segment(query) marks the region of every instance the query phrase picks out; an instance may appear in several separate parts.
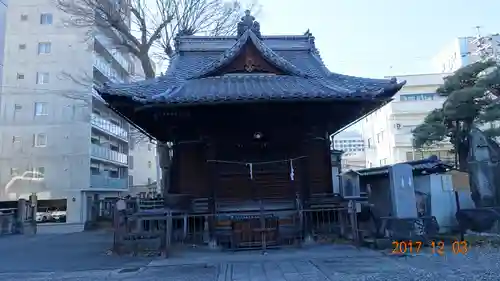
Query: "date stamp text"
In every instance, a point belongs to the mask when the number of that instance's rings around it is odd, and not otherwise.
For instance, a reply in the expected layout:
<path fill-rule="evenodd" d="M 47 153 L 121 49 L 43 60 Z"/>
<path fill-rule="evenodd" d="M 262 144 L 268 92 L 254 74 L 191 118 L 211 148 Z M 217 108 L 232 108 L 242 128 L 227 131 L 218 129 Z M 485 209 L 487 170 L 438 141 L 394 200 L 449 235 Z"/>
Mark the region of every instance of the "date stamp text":
<path fill-rule="evenodd" d="M 456 255 L 464 255 L 468 253 L 469 247 L 469 243 L 466 241 L 461 241 L 457 240 L 446 243 L 443 241 L 432 241 L 427 245 L 420 241 L 392 241 L 392 254 L 416 254 L 420 253 L 423 248 L 427 246 L 430 248 L 432 254 L 442 256 L 448 253 Z"/>

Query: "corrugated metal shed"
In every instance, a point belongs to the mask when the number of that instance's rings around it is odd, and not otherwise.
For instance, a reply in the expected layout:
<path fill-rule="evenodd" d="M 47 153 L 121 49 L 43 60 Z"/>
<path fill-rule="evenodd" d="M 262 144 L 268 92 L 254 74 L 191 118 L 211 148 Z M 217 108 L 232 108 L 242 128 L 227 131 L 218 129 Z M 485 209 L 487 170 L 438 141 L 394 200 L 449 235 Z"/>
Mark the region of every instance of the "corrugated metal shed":
<path fill-rule="evenodd" d="M 440 160 L 437 156 L 433 155 L 426 159 L 404 162 L 401 163 L 412 165 L 414 172 L 422 172 L 424 171 L 428 173 L 437 172 L 443 172 L 452 169 L 452 167 Z M 369 176 L 383 175 L 389 173 L 389 168 L 393 165 L 387 165 L 385 166 L 357 170 L 355 171 L 360 177 Z"/>

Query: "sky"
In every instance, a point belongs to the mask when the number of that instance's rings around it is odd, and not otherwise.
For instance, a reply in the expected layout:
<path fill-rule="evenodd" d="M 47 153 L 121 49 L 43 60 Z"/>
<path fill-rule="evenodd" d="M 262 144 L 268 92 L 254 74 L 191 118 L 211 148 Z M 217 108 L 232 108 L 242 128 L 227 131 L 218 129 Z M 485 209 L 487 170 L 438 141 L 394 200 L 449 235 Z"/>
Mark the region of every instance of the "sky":
<path fill-rule="evenodd" d="M 500 1 L 486 0 L 467 1 L 463 0 L 335 0 L 261 0 L 262 9 L 255 19 L 261 23 L 261 32 L 265 35 L 292 35 L 303 34 L 308 28 L 316 38 L 316 44 L 324 61 L 331 71 L 358 76 L 379 77 L 405 74 L 434 73 L 430 62 L 432 57 L 458 37 L 476 35 L 476 26 L 481 26 L 481 33 L 500 33 Z"/>

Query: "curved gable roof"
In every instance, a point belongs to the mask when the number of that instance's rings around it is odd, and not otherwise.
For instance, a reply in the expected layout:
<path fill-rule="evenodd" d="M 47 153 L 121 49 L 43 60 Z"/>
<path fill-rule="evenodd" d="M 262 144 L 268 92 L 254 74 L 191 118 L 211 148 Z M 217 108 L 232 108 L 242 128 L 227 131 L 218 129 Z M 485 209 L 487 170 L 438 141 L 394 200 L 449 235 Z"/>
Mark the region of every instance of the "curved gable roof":
<path fill-rule="evenodd" d="M 297 76 L 308 77 L 308 75 L 264 44 L 251 29 L 248 29 L 236 42 L 233 46 L 226 51 L 216 60 L 205 67 L 198 73 L 187 79 L 191 79 L 204 78 L 210 76 L 217 71 L 230 63 L 240 55 L 245 45 L 249 43 L 252 43 L 262 55 L 264 59 L 286 73 Z"/>
<path fill-rule="evenodd" d="M 177 39 L 177 51 L 164 75 L 156 78 L 127 84 L 115 84 L 107 85 L 98 91 L 106 101 L 111 102 L 117 96 L 145 104 L 149 103 L 178 104 L 223 102 L 286 99 L 345 99 L 384 100 L 393 96 L 404 84 L 392 79 L 372 79 L 345 75 L 330 72 L 321 59 L 314 43 L 314 38 L 310 34 L 294 36 L 264 36 L 260 38 L 251 30 L 247 30 L 239 37 L 215 37 L 185 36 Z M 237 58 L 246 44 L 253 44 L 265 60 L 289 75 L 276 75 L 268 77 L 261 73 L 218 76 L 211 76 Z"/>

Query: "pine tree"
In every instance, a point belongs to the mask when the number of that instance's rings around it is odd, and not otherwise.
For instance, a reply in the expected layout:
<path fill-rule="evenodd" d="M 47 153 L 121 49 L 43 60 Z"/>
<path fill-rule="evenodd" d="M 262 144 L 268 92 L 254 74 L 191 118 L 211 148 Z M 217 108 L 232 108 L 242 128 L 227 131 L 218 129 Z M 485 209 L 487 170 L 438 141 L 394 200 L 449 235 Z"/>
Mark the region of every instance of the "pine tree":
<path fill-rule="evenodd" d="M 431 111 L 424 120 L 424 122 L 418 126 L 412 131 L 414 146 L 418 149 L 435 144 L 441 141 L 450 140 L 453 145 L 453 150 L 458 151 L 459 167 L 466 171 L 466 158 L 468 149 L 466 139 L 473 125 L 479 125 L 500 120 L 500 69 L 495 61 L 487 61 L 477 62 L 461 68 L 452 75 L 445 78 L 444 83 L 436 92 L 441 96 L 446 97 L 442 107 Z M 485 133 L 491 136 L 500 136 L 500 129 L 496 128 L 486 129 Z"/>

